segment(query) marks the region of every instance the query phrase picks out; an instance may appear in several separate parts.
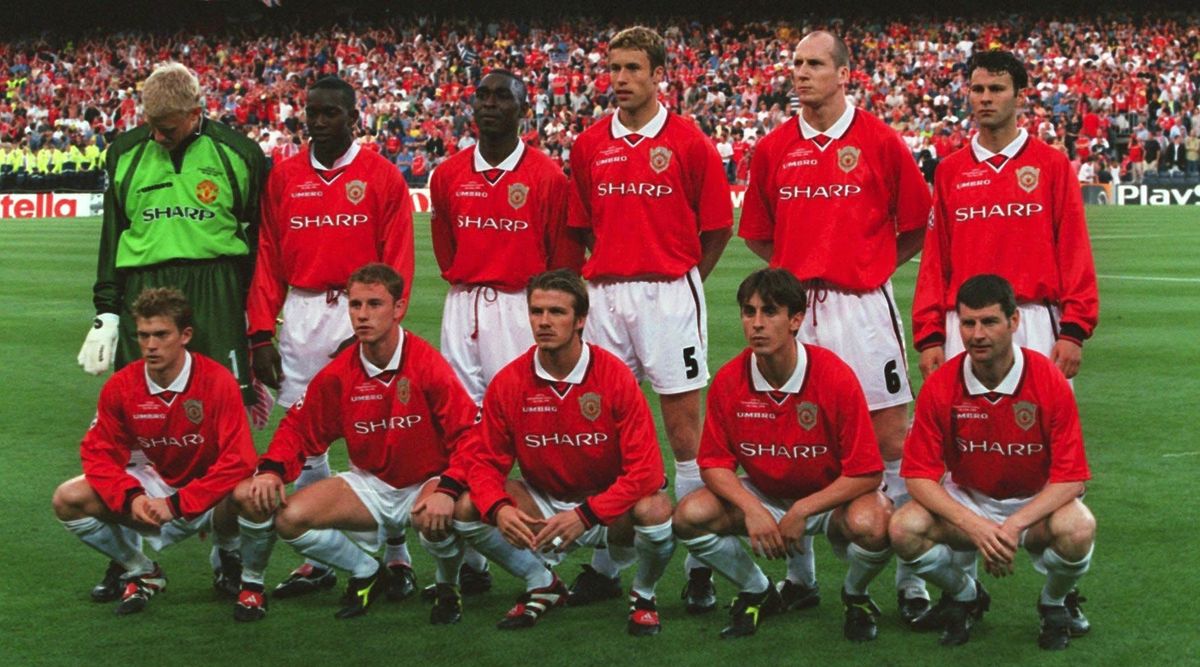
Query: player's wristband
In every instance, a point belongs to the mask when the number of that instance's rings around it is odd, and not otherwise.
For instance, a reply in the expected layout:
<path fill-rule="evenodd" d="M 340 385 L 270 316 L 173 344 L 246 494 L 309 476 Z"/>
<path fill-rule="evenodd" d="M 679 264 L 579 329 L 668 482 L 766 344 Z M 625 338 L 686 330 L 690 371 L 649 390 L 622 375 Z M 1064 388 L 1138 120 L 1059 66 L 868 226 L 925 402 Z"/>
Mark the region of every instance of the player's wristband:
<path fill-rule="evenodd" d="M 139 486 L 138 487 L 134 487 L 126 491 L 125 498 L 122 504 L 122 512 L 127 515 L 132 515 L 132 503 L 138 496 L 145 495 L 146 493 L 145 489 Z"/>
<path fill-rule="evenodd" d="M 1088 337 L 1083 327 L 1075 323 L 1063 323 L 1058 334 L 1058 338 L 1068 340 L 1082 347 L 1084 340 Z"/>
<path fill-rule="evenodd" d="M 590 506 L 590 502 L 586 500 L 575 508 L 575 512 L 584 524 L 585 529 L 589 529 L 593 526 L 603 524 L 603 523 Z"/>
<path fill-rule="evenodd" d="M 944 347 L 945 343 L 945 334 L 934 333 L 915 343 L 916 350 L 924 352 L 927 349 L 934 347 Z"/>
<path fill-rule="evenodd" d="M 281 480 L 285 479 L 285 470 L 283 464 L 272 460 L 267 459 L 261 461 L 258 465 L 256 472 L 256 475 L 266 473 L 276 474 Z"/>
<path fill-rule="evenodd" d="M 435 491 L 445 494 L 456 500 L 457 500 L 466 489 L 465 485 L 451 477 L 444 474 L 439 478 L 439 483 Z"/>
<path fill-rule="evenodd" d="M 496 519 L 499 510 L 505 506 L 513 505 L 513 501 L 509 498 L 506 497 L 499 500 L 488 509 L 484 517 L 487 522 L 492 525 L 496 525 Z"/>

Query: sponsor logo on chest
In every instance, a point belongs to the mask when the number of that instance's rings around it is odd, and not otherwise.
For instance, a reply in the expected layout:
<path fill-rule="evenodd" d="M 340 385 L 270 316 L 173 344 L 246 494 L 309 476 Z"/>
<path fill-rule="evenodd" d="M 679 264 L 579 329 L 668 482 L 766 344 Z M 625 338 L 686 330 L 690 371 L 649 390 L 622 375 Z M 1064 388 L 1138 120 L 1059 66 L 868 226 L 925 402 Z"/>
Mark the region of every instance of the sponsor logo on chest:
<path fill-rule="evenodd" d="M 997 454 L 1003 456 L 1019 457 L 1024 456 L 1034 456 L 1042 454 L 1045 450 L 1043 443 L 1005 443 L 984 439 L 978 439 L 956 438 L 956 446 L 959 452 L 965 454 L 980 453 Z"/>
<path fill-rule="evenodd" d="M 553 446 L 580 447 L 590 447 L 602 445 L 609 440 L 609 435 L 604 432 L 583 432 L 577 433 L 562 432 L 558 433 L 533 433 L 525 434 L 522 441 L 525 446 L 531 448 L 541 448 Z"/>
<path fill-rule="evenodd" d="M 821 444 L 794 444 L 739 442 L 737 448 L 741 456 L 752 458 L 777 458 L 793 460 L 806 459 L 813 459 L 829 453 L 829 446 Z"/>
<path fill-rule="evenodd" d="M 137 443 L 139 448 L 144 449 L 150 449 L 164 447 L 173 447 L 182 448 L 200 446 L 204 444 L 205 440 L 203 435 L 196 433 L 179 436 L 137 437 Z"/>
<path fill-rule="evenodd" d="M 335 214 L 322 214 L 306 216 L 292 216 L 289 220 L 290 229 L 302 229 L 326 227 L 346 227 L 353 228 L 370 222 L 370 215 L 359 213 L 337 213 Z"/>
<path fill-rule="evenodd" d="M 1031 217 L 1044 212 L 1044 206 L 1038 202 L 1029 203 L 1009 202 L 1007 203 L 996 203 L 956 208 L 954 213 L 956 222 L 965 222 L 973 220 L 983 220 L 993 218 L 1018 218 Z"/>

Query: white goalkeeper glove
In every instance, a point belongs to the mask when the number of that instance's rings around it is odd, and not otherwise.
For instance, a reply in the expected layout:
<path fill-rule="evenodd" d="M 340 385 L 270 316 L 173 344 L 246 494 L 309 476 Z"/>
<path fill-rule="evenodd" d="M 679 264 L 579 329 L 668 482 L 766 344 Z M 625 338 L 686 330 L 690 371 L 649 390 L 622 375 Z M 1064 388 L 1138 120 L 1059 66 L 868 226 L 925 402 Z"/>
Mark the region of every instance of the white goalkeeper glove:
<path fill-rule="evenodd" d="M 81 349 L 77 358 L 78 362 L 85 372 L 95 375 L 100 375 L 109 369 L 113 362 L 118 335 L 119 316 L 111 313 L 103 313 L 97 315 Z"/>

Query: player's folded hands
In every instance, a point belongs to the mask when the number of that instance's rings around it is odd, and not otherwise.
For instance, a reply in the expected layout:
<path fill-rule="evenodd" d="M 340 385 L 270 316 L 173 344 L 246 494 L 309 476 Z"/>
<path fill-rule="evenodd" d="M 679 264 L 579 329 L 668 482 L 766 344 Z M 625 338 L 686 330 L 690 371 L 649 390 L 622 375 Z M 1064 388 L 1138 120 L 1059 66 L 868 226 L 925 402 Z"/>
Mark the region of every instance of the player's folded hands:
<path fill-rule="evenodd" d="M 501 534 L 509 543 L 518 548 L 535 549 L 535 534 L 532 529 L 545 523 L 541 520 L 535 519 L 514 506 L 507 505 L 500 508 L 496 513 L 496 525 Z"/>
<path fill-rule="evenodd" d="M 546 549 L 548 546 L 559 552 L 565 551 L 585 530 L 583 522 L 574 510 L 557 513 L 546 521 L 544 526 L 535 537 L 533 542 L 535 549 Z"/>

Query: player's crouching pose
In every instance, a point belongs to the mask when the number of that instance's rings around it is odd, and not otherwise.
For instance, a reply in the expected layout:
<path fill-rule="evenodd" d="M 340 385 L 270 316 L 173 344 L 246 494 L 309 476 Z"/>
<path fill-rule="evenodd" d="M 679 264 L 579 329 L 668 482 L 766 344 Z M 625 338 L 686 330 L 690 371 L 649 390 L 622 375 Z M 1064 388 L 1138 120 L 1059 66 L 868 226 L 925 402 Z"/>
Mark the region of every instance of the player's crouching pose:
<path fill-rule="evenodd" d="M 875 639 L 879 612 L 866 588 L 892 557 L 886 534 L 892 506 L 879 490 L 883 467 L 863 393 L 851 369 L 830 351 L 794 340 L 806 312 L 806 294 L 800 282 L 784 269 L 763 269 L 752 274 L 740 285 L 737 296 L 748 348 L 719 370 L 710 389 L 699 460 L 705 487 L 681 500 L 674 516 L 675 531 L 691 554 L 736 584 L 740 591 L 733 604 L 730 624 L 720 632 L 725 639 L 755 634 L 761 615 L 784 610 L 779 593 L 735 537 L 747 535 L 754 551 L 771 559 L 787 558 L 801 548 L 805 536 L 823 533 L 849 566 L 842 591 L 845 613 L 844 635 L 853 642 Z M 746 476 L 735 475 L 740 464 Z"/>
<path fill-rule="evenodd" d="M 436 563 L 437 598 L 431 613 L 432 624 L 458 623 L 462 608 L 457 579 L 463 553 L 451 523 L 455 499 L 466 485 L 460 458 L 473 438 L 477 409 L 445 361 L 432 346 L 398 326 L 406 310 L 403 279 L 386 264 L 368 264 L 350 275 L 347 286 L 349 313 L 357 340 L 320 371 L 282 421 L 254 476 L 239 484 L 234 494 L 243 540 L 242 588 L 233 616 L 240 621 L 258 620 L 266 614 L 263 575 L 276 534 L 300 553 L 326 565 L 348 571 L 351 577 L 338 618 L 359 617 L 381 593 L 386 570 L 370 553 L 379 549 L 385 535 L 403 530 L 411 521 Z M 286 498 L 284 484 L 298 476 L 306 458 L 323 453 L 338 438 L 345 438 L 351 470 L 315 483 Z"/>
<path fill-rule="evenodd" d="M 902 471 L 913 501 L 896 512 L 889 529 L 897 555 L 944 592 L 942 601 L 929 613 L 931 624 L 943 626 L 942 645 L 959 645 L 968 642 L 971 625 L 988 609 L 990 599 L 980 584 L 951 563 L 951 550 L 979 549 L 989 573 L 1000 578 L 1011 573 L 1017 547 L 1024 546 L 1033 557 L 1035 566 L 1047 575 L 1038 605 L 1041 624 L 1038 646 L 1054 650 L 1067 648 L 1070 636 L 1086 633 L 1088 625 L 1077 605 L 1076 584 L 1090 566 L 1095 530 L 1095 518 L 1079 499 L 1089 475 L 1074 396 L 1064 376 L 1046 356 L 1011 344 L 1021 319 L 1012 287 L 1002 277 L 986 274 L 967 279 L 957 292 L 956 311 L 965 352 L 931 373 L 919 396 L 913 428 L 906 443 Z"/>
<path fill-rule="evenodd" d="M 549 610 L 566 602 L 567 589 L 549 567 L 574 545 L 634 547 L 638 565 L 630 596 L 631 609 L 627 629 L 633 635 L 654 635 L 661 629 L 655 601 L 655 587 L 674 551 L 670 499 L 663 490 L 664 468 L 649 408 L 631 372 L 613 354 L 580 339 L 588 311 L 588 292 L 581 279 L 569 270 L 556 270 L 534 277 L 527 288 L 529 317 L 536 345 L 500 371 L 489 386 L 484 397 L 481 443 L 470 471 L 470 493 L 460 498 L 455 510 L 455 528 L 475 549 L 526 582 L 526 591 L 498 625 L 502 630 L 532 627 Z M 523 479 L 506 479 L 515 461 L 520 467 Z"/>
<path fill-rule="evenodd" d="M 108 577 L 90 593 L 97 603 L 122 599 L 115 611 L 122 615 L 141 612 L 152 595 L 165 590 L 166 578 L 160 568 L 141 551 L 142 537 L 158 551 L 198 532 L 213 530 L 214 541 L 222 550 L 222 562 L 236 567 L 237 523 L 228 495 L 238 482 L 253 471 L 255 453 L 237 381 L 221 364 L 186 349 L 193 335 L 191 307 L 182 293 L 172 288 L 155 288 L 142 291 L 131 307 L 142 359 L 119 370 L 102 388 L 96 417 L 80 445 L 84 474 L 61 484 L 53 496 L 53 508 L 61 523 L 81 541 L 111 558 Z M 215 584 L 220 591 L 225 577 L 237 578 L 238 572 L 221 570 Z"/>

